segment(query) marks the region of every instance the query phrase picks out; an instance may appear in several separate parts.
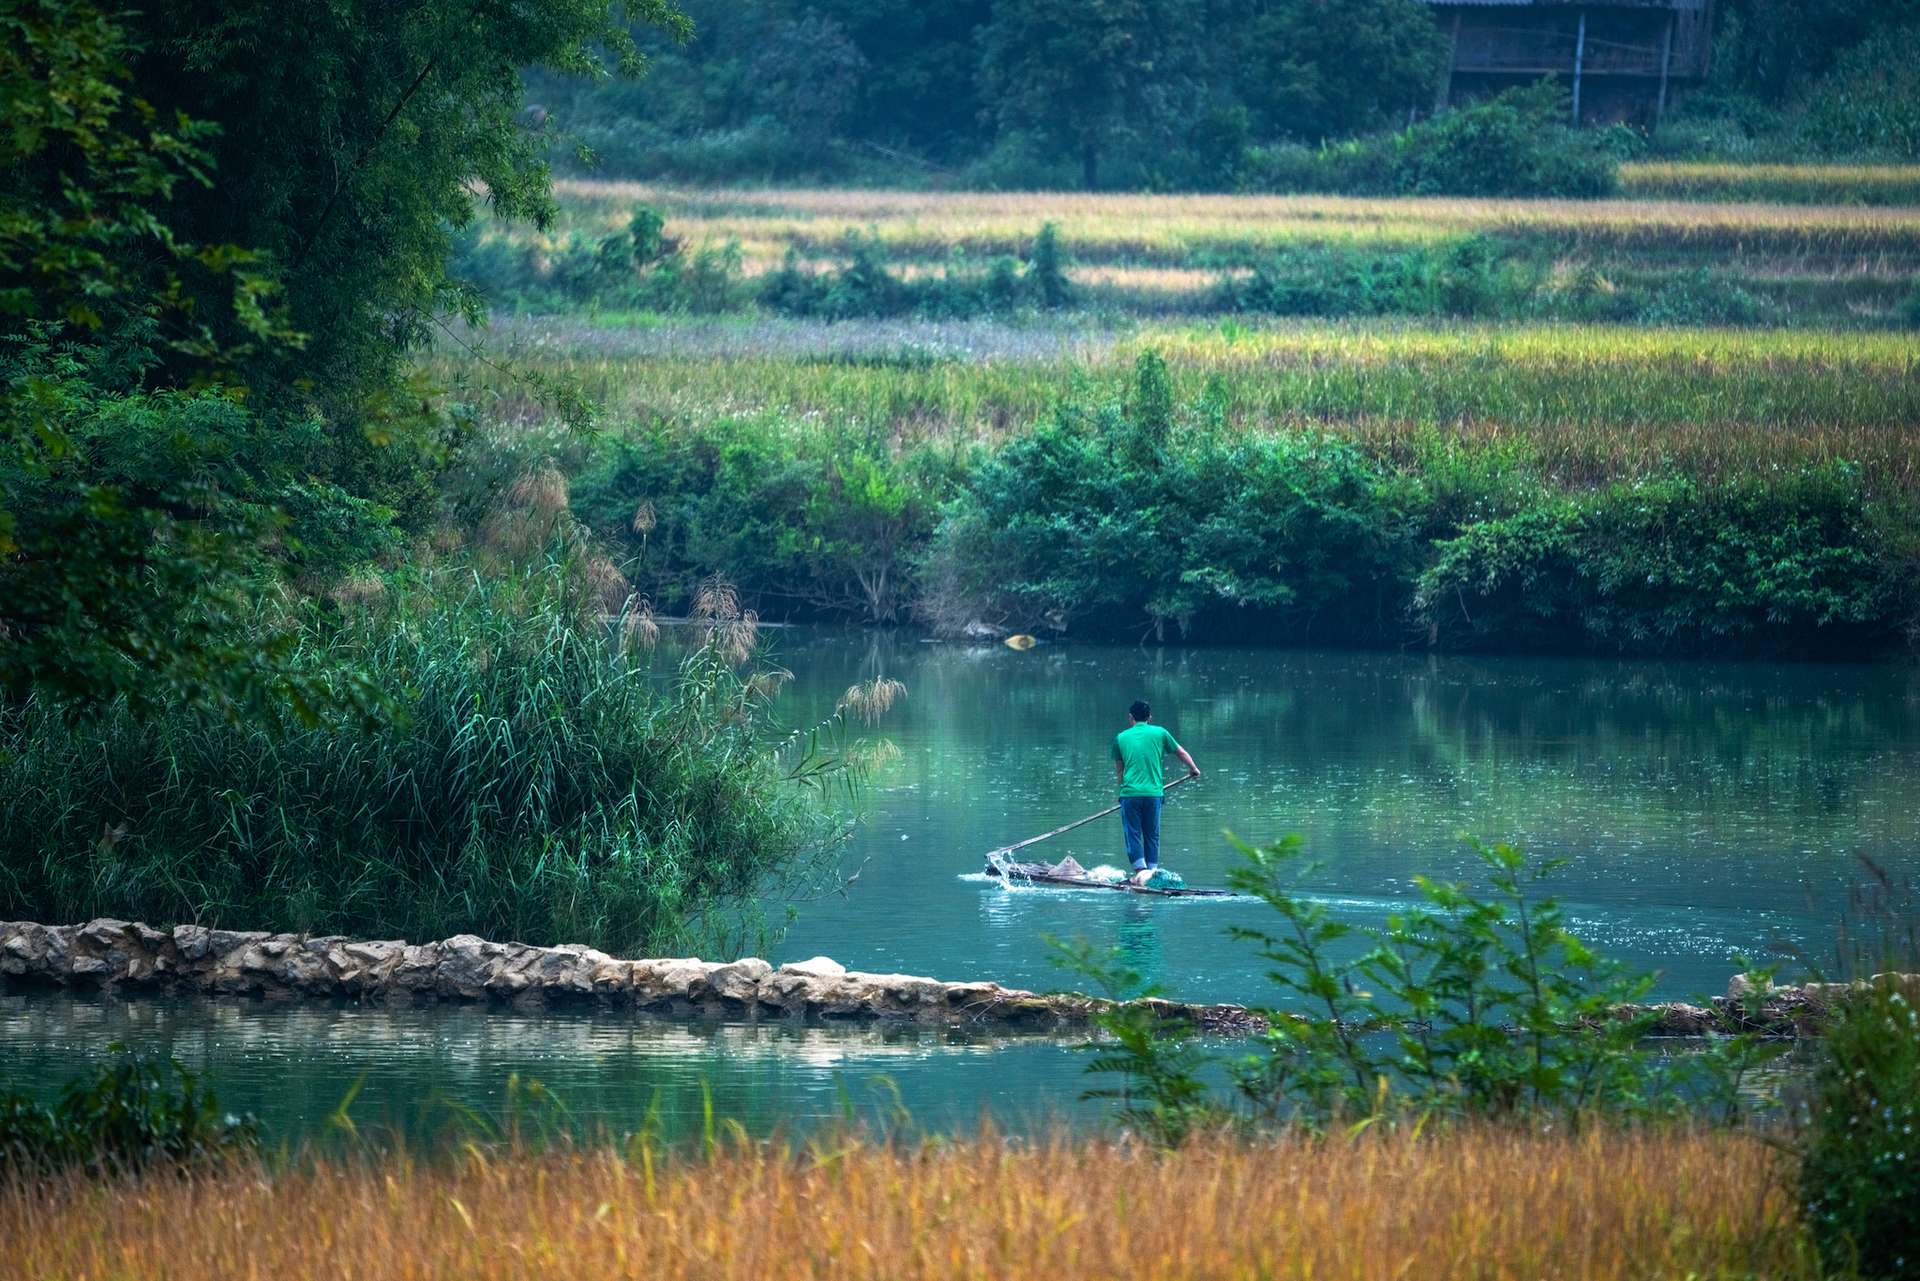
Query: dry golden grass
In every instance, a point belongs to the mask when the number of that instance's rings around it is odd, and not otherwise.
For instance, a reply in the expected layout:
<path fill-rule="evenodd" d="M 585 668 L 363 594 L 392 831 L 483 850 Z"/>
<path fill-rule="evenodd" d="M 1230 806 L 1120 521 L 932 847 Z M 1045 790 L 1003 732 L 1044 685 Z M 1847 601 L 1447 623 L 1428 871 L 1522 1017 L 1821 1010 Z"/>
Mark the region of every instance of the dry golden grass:
<path fill-rule="evenodd" d="M 211 1177 L 0 1192 L 0 1277 L 220 1281 L 225 1278 L 623 1278 L 779 1281 L 785 1278 L 1289 1278 L 1445 1281 L 1449 1278 L 1797 1278 L 1817 1275 L 1795 1224 L 1781 1156 L 1757 1139 L 1727 1134 L 1651 1135 L 1598 1131 L 1570 1138 L 1493 1132 L 1404 1140 L 1200 1144 L 1172 1155 L 1062 1139 L 1024 1144 L 990 1138 L 904 1151 L 860 1143 L 793 1156 L 758 1148 L 660 1169 L 604 1151 L 421 1164 L 407 1159 L 321 1164 L 278 1176 L 243 1170 Z"/>
<path fill-rule="evenodd" d="M 1905 261 L 1920 249 L 1920 208 L 1673 199 L 1580 201 L 1467 198 L 1363 198 L 1314 195 L 1154 195 L 1062 193 L 946 193 L 879 190 L 780 189 L 699 191 L 635 183 L 574 180 L 555 184 L 559 196 L 581 221 L 610 227 L 624 220 L 635 203 L 655 204 L 667 214 L 674 232 L 692 242 L 737 239 L 757 256 L 790 244 L 806 252 L 832 252 L 849 232 L 874 232 L 897 255 L 937 256 L 957 250 L 971 254 L 1024 252 L 1042 221 L 1052 221 L 1081 261 L 1158 260 L 1177 262 L 1195 251 L 1244 251 L 1298 243 L 1416 243 L 1480 231 L 1652 250 L 1716 250 L 1777 253 L 1891 253 Z"/>

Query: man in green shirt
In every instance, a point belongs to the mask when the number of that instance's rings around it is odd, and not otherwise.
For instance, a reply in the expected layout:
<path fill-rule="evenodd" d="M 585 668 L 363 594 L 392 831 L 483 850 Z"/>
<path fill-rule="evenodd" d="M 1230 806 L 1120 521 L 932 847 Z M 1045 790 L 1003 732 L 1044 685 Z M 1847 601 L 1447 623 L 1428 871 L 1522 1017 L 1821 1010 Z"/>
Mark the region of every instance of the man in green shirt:
<path fill-rule="evenodd" d="M 1160 813 L 1165 792 L 1163 762 L 1165 754 L 1175 754 L 1187 766 L 1187 777 L 1197 777 L 1200 771 L 1189 753 L 1165 729 L 1150 723 L 1151 708 L 1145 701 L 1135 701 L 1129 709 L 1130 725 L 1115 736 L 1112 746 L 1125 844 L 1136 884 L 1146 885 L 1159 866 Z"/>

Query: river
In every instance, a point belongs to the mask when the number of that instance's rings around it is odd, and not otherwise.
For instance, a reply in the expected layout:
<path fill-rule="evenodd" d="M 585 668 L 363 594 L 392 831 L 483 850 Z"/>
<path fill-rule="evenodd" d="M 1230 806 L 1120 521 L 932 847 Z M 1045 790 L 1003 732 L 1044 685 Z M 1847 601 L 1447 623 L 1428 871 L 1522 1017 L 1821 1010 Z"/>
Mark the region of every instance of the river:
<path fill-rule="evenodd" d="M 1525 659 L 1218 648 L 931 646 L 907 636 L 787 629 L 769 632 L 772 658 L 795 673 L 780 706 L 796 725 L 818 721 L 851 683 L 881 675 L 904 681 L 908 694 L 866 736 L 894 747 L 866 784 L 842 893 L 800 904 L 769 959 L 830 955 L 851 967 L 1048 988 L 1072 984 L 1053 960 L 1050 937 L 1110 947 L 1171 994 L 1192 999 L 1259 1002 L 1269 991 L 1256 958 L 1226 930 L 1262 924 L 1267 911 L 1249 900 L 1161 900 L 1046 889 L 1007 890 L 979 876 L 982 853 L 1110 804 L 1109 740 L 1133 698 L 1146 698 L 1206 772 L 1167 802 L 1163 859 L 1195 885 L 1220 885 L 1234 858 L 1225 830 L 1259 841 L 1298 832 L 1322 866 L 1299 886 L 1356 923 L 1374 923 L 1415 898 L 1414 876 L 1475 880 L 1479 869 L 1463 833 L 1567 861 L 1552 881 L 1580 935 L 1610 955 L 1656 974 L 1655 997 L 1683 998 L 1721 992 L 1739 956 L 1829 955 L 1862 856 L 1908 875 L 1920 870 L 1920 672 L 1908 667 Z M 167 1049 L 208 1070 L 227 1105 L 257 1111 L 282 1138 L 312 1133 L 364 1070 L 354 1115 L 414 1127 L 449 1100 L 484 1111 L 500 1109 L 511 1072 L 547 1083 L 579 1120 L 618 1131 L 635 1127 L 655 1100 L 670 1132 L 695 1125 L 708 1086 L 717 1112 L 758 1131 L 810 1128 L 853 1109 L 873 1119 L 900 1102 L 924 1126 L 949 1129 L 988 1114 L 1013 1127 L 1098 1115 L 1078 1099 L 1082 1061 L 1068 1043 L 913 1029 L 680 1027 L 601 1015 L 315 1008 L 195 1000 L 127 1002 L 20 994 L 0 998 L 0 1057 L 6 1077 L 43 1091 L 117 1042 Z M 1036 847 L 1036 855 L 1120 864 L 1119 823 L 1110 818 Z"/>

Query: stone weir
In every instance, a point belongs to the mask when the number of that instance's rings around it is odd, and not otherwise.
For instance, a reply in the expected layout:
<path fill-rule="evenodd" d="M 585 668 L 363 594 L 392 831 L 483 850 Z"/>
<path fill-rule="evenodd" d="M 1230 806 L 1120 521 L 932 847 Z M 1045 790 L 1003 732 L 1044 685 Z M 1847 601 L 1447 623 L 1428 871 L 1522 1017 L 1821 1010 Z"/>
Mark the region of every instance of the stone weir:
<path fill-rule="evenodd" d="M 1076 994 L 1044 994 L 983 982 L 945 982 L 925 977 L 852 971 L 824 956 L 776 967 L 758 957 L 717 963 L 693 958 L 622 960 L 579 944 L 548 947 L 492 942 L 468 934 L 425 944 L 177 926 L 167 930 L 110 918 L 76 925 L 0 922 L 0 982 L 125 990 L 171 990 L 284 999 L 300 997 L 393 1003 L 446 1001 L 589 1005 L 682 1017 L 896 1020 L 1048 1030 L 1083 1025 L 1108 1003 Z M 1703 1006 L 1673 1004 L 1621 1009 L 1620 1015 L 1651 1014 L 1653 1035 L 1698 1036 L 1745 1029 L 1790 1036 L 1812 1032 L 1838 985 L 1770 989 L 1755 1002 L 1737 978 L 1728 995 Z M 1151 1007 L 1220 1035 L 1259 1031 L 1266 1023 L 1244 1007 L 1154 1001 Z"/>

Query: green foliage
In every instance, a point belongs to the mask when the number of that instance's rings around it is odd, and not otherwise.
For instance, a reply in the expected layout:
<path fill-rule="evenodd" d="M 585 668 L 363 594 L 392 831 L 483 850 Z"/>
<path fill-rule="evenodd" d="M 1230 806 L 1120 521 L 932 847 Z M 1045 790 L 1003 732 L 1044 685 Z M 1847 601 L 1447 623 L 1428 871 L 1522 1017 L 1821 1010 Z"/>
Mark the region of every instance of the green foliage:
<path fill-rule="evenodd" d="M 1890 981 L 1878 981 L 1847 998 L 1825 1027 L 1822 1060 L 1813 1085 L 1812 1120 L 1800 1169 L 1800 1190 L 1808 1221 L 1824 1260 L 1835 1274 L 1889 1281 L 1913 1275 L 1920 1234 L 1920 1069 L 1920 1019 L 1909 991 Z"/>
<path fill-rule="evenodd" d="M 1194 1029 L 1148 999 L 1098 1010 L 1093 1020 L 1106 1035 L 1087 1071 L 1120 1076 L 1122 1087 L 1089 1091 L 1088 1097 L 1119 1099 L 1125 1123 L 1163 1146 L 1175 1146 L 1202 1128 L 1346 1125 L 1355 1131 L 1375 1123 L 1525 1119 L 1537 1122 L 1640 1119 L 1685 1112 L 1737 1120 L 1739 1089 L 1752 1069 L 1778 1054 L 1747 1035 L 1733 1035 L 1678 1062 L 1643 1050 L 1647 1018 L 1622 1016 L 1620 1006 L 1642 1002 L 1653 980 L 1608 961 L 1571 932 L 1563 906 L 1540 889 L 1559 862 L 1530 860 L 1512 845 L 1474 846 L 1487 875 L 1484 891 L 1416 876 L 1421 901 L 1377 926 L 1350 925 L 1298 887 L 1317 871 L 1295 836 L 1259 848 L 1234 840 L 1244 860 L 1228 874 L 1231 886 L 1271 907 L 1279 923 L 1269 928 L 1233 927 L 1231 936 L 1255 944 L 1279 999 L 1261 1012 L 1268 1025 L 1253 1051 L 1225 1061 L 1235 1092 L 1231 1102 L 1214 1097 L 1205 1080 L 1216 1059 L 1197 1042 Z M 1100 957 L 1083 946 L 1059 949 L 1064 965 L 1094 980 L 1112 1001 L 1154 996 L 1114 957 Z"/>
<path fill-rule="evenodd" d="M 1226 273 L 1216 295 L 1223 309 L 1267 314 L 1325 316 L 1444 315 L 1488 317 L 1521 315 L 1534 308 L 1543 291 L 1543 270 L 1523 248 L 1482 236 L 1397 250 L 1362 250 L 1335 246 L 1287 249 L 1255 265 L 1250 274 Z"/>
<path fill-rule="evenodd" d="M 1043 224 L 1035 239 L 1023 282 L 1041 306 L 1051 309 L 1063 308 L 1071 299 L 1071 285 L 1066 272 L 1066 256 L 1054 223 Z"/>
<path fill-rule="evenodd" d="M 1178 23 L 1168 22 L 1171 0 L 1000 0 L 981 36 L 981 95 L 1002 129 L 1032 131 L 1080 160 L 1082 185 L 1089 190 L 1099 189 L 1101 153 L 1142 128 L 1152 100 L 1142 97 L 1168 42 L 1179 35 Z"/>
<path fill-rule="evenodd" d="M 1489 100 L 1455 108 L 1401 130 L 1313 148 L 1283 144 L 1253 150 L 1242 178 L 1246 186 L 1279 191 L 1323 191 L 1359 195 L 1440 195 L 1587 198 L 1613 195 L 1618 189 L 1618 164 L 1633 150 L 1622 131 L 1603 129 L 1572 129 L 1568 124 L 1564 90 L 1546 81 L 1530 88 L 1509 90 Z"/>
<path fill-rule="evenodd" d="M 1768 479 L 1735 478 L 1709 484 L 1679 477 L 1610 486 L 1584 495 L 1548 496 L 1512 514 L 1481 522 L 1437 543 L 1437 558 L 1420 574 L 1412 606 L 1435 638 L 1454 645 L 1526 646 L 1550 635 L 1603 649 L 1774 652 L 1810 643 L 1813 633 L 1866 640 L 1900 614 L 1903 590 L 1856 470 L 1837 464 Z"/>
<path fill-rule="evenodd" d="M 710 594 L 682 662 L 656 666 L 644 646 L 652 622 L 632 604 L 608 624 L 626 588 L 592 565 L 493 582 L 456 568 L 428 578 L 368 579 L 301 613 L 289 664 L 321 670 L 348 668 L 396 695 L 394 716 L 368 725 L 294 729 L 275 736 L 177 702 L 142 720 L 120 709 L 73 727 L 39 696 L 0 714 L 0 915 L 73 921 L 97 916 L 425 939 L 463 932 L 543 942 L 584 942 L 638 953 L 667 946 L 789 877 L 808 877 L 831 844 L 825 813 L 788 775 L 827 781 L 833 760 L 775 751 L 785 741 L 766 713 L 766 685 L 739 668 L 753 630 L 724 593 Z"/>
<path fill-rule="evenodd" d="M 928 603 L 939 614 L 1074 621 L 1100 631 L 1231 626 L 1232 615 L 1258 614 L 1266 634 L 1364 637 L 1392 630 L 1385 596 L 1413 537 L 1402 488 L 1350 443 L 1309 432 L 1237 433 L 1210 424 L 1204 404 L 1176 417 L 1158 358 L 1142 358 L 1131 407 L 1068 401 L 1048 420 L 1005 445 L 970 471 L 932 539 L 928 574 L 951 598 Z"/>
<path fill-rule="evenodd" d="M 1645 1025 L 1615 1016 L 1616 1007 L 1640 1000 L 1652 978 L 1625 973 L 1572 935 L 1559 903 L 1537 890 L 1556 862 L 1531 863 L 1512 845 L 1474 846 L 1487 871 L 1488 895 L 1476 896 L 1462 886 L 1416 878 L 1423 905 L 1390 916 L 1382 928 L 1350 927 L 1294 888 L 1311 877 L 1297 837 L 1259 848 L 1237 843 L 1246 862 L 1229 875 L 1234 888 L 1267 902 L 1284 922 L 1279 930 L 1238 929 L 1235 935 L 1255 943 L 1287 1005 L 1269 1012 L 1270 1026 L 1262 1051 L 1236 1065 L 1236 1082 L 1257 1117 L 1276 1120 L 1351 1120 L 1394 1113 L 1467 1116 L 1634 1114 L 1655 1104 L 1654 1068 L 1635 1049 Z"/>
<path fill-rule="evenodd" d="M 1762 482 L 1738 453 L 1701 464 L 1651 455 L 1631 468 L 1644 479 L 1610 483 L 1539 434 L 1492 438 L 1432 428 L 1375 440 L 1258 422 L 1223 380 L 1193 394 L 1178 369 L 1148 350 L 1137 358 L 1130 386 L 1079 379 L 1044 418 L 992 445 L 890 442 L 876 424 L 898 420 L 917 385 L 947 381 L 949 358 L 921 347 L 819 358 L 806 375 L 846 380 L 861 396 L 813 416 L 651 420 L 591 448 L 579 471 L 574 510 L 614 542 L 633 581 L 668 608 L 684 604 L 707 573 L 725 573 L 774 617 L 838 614 L 879 622 L 913 615 L 951 634 L 978 620 L 1103 637 L 1288 638 L 1350 644 L 1426 643 L 1448 649 L 1828 655 L 1896 650 L 1917 604 L 1907 559 L 1914 513 L 1881 474 L 1849 463 L 1773 465 Z M 1370 403 L 1443 419 L 1513 404 L 1481 370 L 1430 408 L 1408 411 L 1451 374 L 1420 359 L 1395 374 L 1391 361 L 1363 371 Z M 1258 417 L 1346 413 L 1341 371 L 1312 367 L 1259 403 Z M 1648 395 L 1595 382 L 1555 388 L 1554 397 L 1624 394 L 1636 412 Z"/>
<path fill-rule="evenodd" d="M 1908 160 L 1920 159 L 1920 9 L 1915 9 L 1916 25 L 1877 33 L 1841 57 L 1835 68 L 1806 94 L 1798 132 L 1819 154 L 1846 156 L 1873 154 Z"/>
<path fill-rule="evenodd" d="M 635 206 L 624 227 L 596 237 L 577 230 L 551 246 L 526 243 L 472 224 L 462 232 L 451 261 L 451 272 L 495 308 L 559 311 L 579 307 L 642 310 L 684 314 L 710 314 L 737 310 L 747 305 L 753 292 L 743 278 L 739 243 L 703 244 L 690 252 L 685 244 L 665 234 L 665 218 L 653 206 Z"/>
<path fill-rule="evenodd" d="M 1831 1274 L 1881 1281 L 1913 1275 L 1916 1263 L 1915 1243 L 1920 1237 L 1920 1064 L 1920 982 L 1910 976 L 1920 972 L 1920 905 L 1913 884 L 1864 859 L 1865 878 L 1852 894 L 1842 933 L 1840 978 L 1850 981 L 1826 1015 L 1819 1063 L 1810 1086 L 1799 1173 L 1799 1193 L 1811 1234 Z"/>
<path fill-rule="evenodd" d="M 1260 7 L 1245 28 L 1231 37 L 1243 42 L 1245 91 L 1270 136 L 1288 137 L 1312 143 L 1376 132 L 1404 122 L 1409 108 L 1427 108 L 1449 61 L 1448 39 L 1421 0 L 1281 0 Z"/>
<path fill-rule="evenodd" d="M 1212 1057 L 1195 1042 L 1191 1020 L 1164 1012 L 1155 1002 L 1163 994 L 1158 987 L 1146 985 L 1138 972 L 1125 964 L 1117 949 L 1103 955 L 1084 942 L 1067 943 L 1051 940 L 1058 962 L 1070 972 L 1092 980 L 1108 1004 L 1091 1012 L 1090 1021 L 1107 1039 L 1089 1044 L 1094 1056 L 1084 1069 L 1091 1074 L 1118 1077 L 1121 1085 L 1086 1089 L 1081 1098 L 1117 1101 L 1119 1121 L 1161 1148 L 1177 1147 L 1195 1134 L 1224 1125 L 1230 1116 L 1213 1098 L 1201 1074 Z"/>
<path fill-rule="evenodd" d="M 1053 224 L 1047 223 L 1038 231 L 1024 271 L 1008 258 L 997 258 L 983 271 L 963 261 L 951 262 L 942 274 L 907 278 L 892 271 L 886 244 L 877 234 L 850 233 L 842 242 L 839 265 L 829 270 L 809 270 L 790 246 L 779 270 L 765 276 L 757 292 L 761 305 L 779 314 L 835 320 L 855 318 L 891 318 L 910 314 L 933 318 L 963 318 L 991 314 L 1006 315 L 1028 307 L 1061 308 L 1073 299 L 1064 253 Z"/>
<path fill-rule="evenodd" d="M 1911 0 L 1722 0 L 1715 54 L 1715 80 L 1768 104 L 1784 105 L 1864 41 L 1881 32 L 1920 21 L 1920 5 Z"/>
<path fill-rule="evenodd" d="M 911 558 L 929 536 L 945 481 L 937 461 L 928 454 L 900 454 L 851 432 L 814 423 L 788 428 L 766 422 L 734 421 L 698 435 L 657 421 L 617 444 L 583 474 L 574 487 L 576 508 L 590 527 L 611 534 L 626 553 L 624 569 L 657 600 L 676 605 L 690 600 L 701 579 L 718 572 L 767 604 L 779 600 L 806 613 L 845 613 L 871 623 L 894 622 L 905 612 Z"/>
<path fill-rule="evenodd" d="M 183 1168 L 251 1153 L 259 1139 L 255 1120 L 223 1113 L 211 1088 L 177 1061 L 136 1056 L 115 1045 L 113 1060 L 91 1073 L 69 1081 L 51 1107 L 38 1104 L 19 1094 L 0 1089 L 0 1176 L 44 1177 L 72 1168 L 94 1175 L 131 1173 L 159 1166 Z"/>
<path fill-rule="evenodd" d="M 120 700 L 135 713 L 173 698 L 213 703 L 232 713 L 319 715 L 318 688 L 353 685 L 287 666 L 288 638 L 238 627 L 236 604 L 289 576 L 374 550 L 380 522 L 425 526 L 438 510 L 433 478 L 464 438 L 466 424 L 407 366 L 449 311 L 480 319 L 480 303 L 446 274 L 451 233 L 472 219 L 477 188 L 499 214 L 543 222 L 552 215 L 544 141 L 519 121 L 521 67 L 538 64 L 574 74 L 637 73 L 642 59 L 608 0 L 566 0 L 512 13 L 437 2 L 397 9 L 350 5 L 314 10 L 293 42 L 280 5 L 185 2 L 120 13 L 86 0 L 27 0 L 0 15 L 0 101 L 9 124 L 0 140 L 0 514 L 0 687 L 13 693 L 35 684 L 81 713 Z M 627 18 L 684 30 L 665 0 L 625 4 Z"/>
<path fill-rule="evenodd" d="M 1612 195 L 1618 187 L 1619 147 L 1606 131 L 1572 129 L 1568 124 L 1564 89 L 1547 81 L 1529 88 L 1509 90 L 1489 100 L 1446 112 L 1384 139 L 1359 142 L 1332 150 L 1332 165 L 1352 173 L 1356 182 L 1342 190 L 1368 191 L 1371 180 L 1379 194 L 1562 197 L 1587 198 Z"/>
<path fill-rule="evenodd" d="M 236 398 L 214 392 L 101 393 L 83 379 L 83 366 L 69 351 L 38 346 L 0 355 L 0 393 L 58 427 L 58 451 L 0 451 L 0 488 L 11 510 L 10 555 L 0 562 L 0 685 L 18 698 L 35 688 L 76 708 L 119 697 L 137 714 L 179 698 L 231 715 L 277 720 L 285 707 L 309 719 L 339 696 L 364 707 L 368 692 L 356 684 L 330 686 L 325 673 L 288 662 L 291 636 L 276 627 L 253 628 L 253 599 L 283 566 L 324 580 L 391 545 L 391 513 L 321 478 L 329 467 L 327 436 L 312 419 L 271 428 Z"/>

